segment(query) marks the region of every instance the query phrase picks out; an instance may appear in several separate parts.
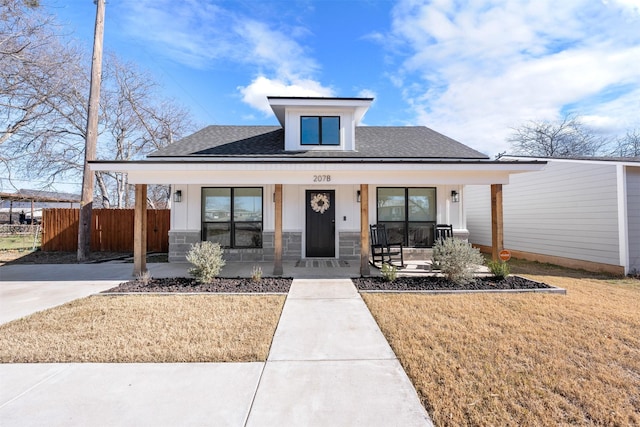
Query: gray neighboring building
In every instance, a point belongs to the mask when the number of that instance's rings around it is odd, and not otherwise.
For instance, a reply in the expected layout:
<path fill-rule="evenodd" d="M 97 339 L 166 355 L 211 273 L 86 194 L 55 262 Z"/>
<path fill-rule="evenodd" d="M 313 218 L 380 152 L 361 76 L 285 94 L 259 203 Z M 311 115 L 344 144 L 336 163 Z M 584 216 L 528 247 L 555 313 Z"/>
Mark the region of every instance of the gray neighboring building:
<path fill-rule="evenodd" d="M 510 177 L 509 184 L 503 186 L 504 247 L 513 252 L 514 256 L 596 271 L 600 270 L 624 274 L 640 271 L 640 158 L 580 158 L 574 159 L 513 156 L 502 156 L 503 161 L 517 161 L 544 160 L 548 164 L 543 170 Z M 491 246 L 489 186 L 466 186 L 464 190 L 469 241 L 480 246 Z"/>

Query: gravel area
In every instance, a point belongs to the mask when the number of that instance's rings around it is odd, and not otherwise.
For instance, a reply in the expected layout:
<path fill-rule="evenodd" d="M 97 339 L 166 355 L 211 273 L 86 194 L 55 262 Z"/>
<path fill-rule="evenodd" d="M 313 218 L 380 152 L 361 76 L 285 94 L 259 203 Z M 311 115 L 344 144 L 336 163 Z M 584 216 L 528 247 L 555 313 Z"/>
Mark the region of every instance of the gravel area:
<path fill-rule="evenodd" d="M 476 278 L 474 282 L 464 285 L 458 285 L 451 282 L 442 277 L 435 277 L 431 276 L 423 277 L 399 277 L 393 282 L 387 282 L 383 278 L 379 277 L 362 278 L 352 279 L 358 290 L 412 291 L 433 290 L 485 290 L 508 289 L 545 289 L 553 287 L 543 283 L 533 281 L 522 277 L 512 275 L 504 279 L 500 280 L 493 277 L 486 277 Z"/>
<path fill-rule="evenodd" d="M 143 293 L 147 292 L 172 293 L 288 293 L 292 282 L 293 278 L 273 278 L 267 277 L 255 282 L 250 278 L 216 278 L 212 283 L 199 284 L 192 278 L 166 278 L 150 279 L 147 284 L 137 280 L 122 283 L 116 287 L 105 291 L 102 293 Z M 381 277 L 358 278 L 352 279 L 358 290 L 402 291 L 425 290 L 485 290 L 508 289 L 530 289 L 553 288 L 548 285 L 512 275 L 500 281 L 492 277 L 476 278 L 474 282 L 466 285 L 456 285 L 441 277 L 399 277 L 393 282 L 387 282 Z"/>
<path fill-rule="evenodd" d="M 260 281 L 255 281 L 250 278 L 216 278 L 213 282 L 204 284 L 198 283 L 192 278 L 166 278 L 150 279 L 146 285 L 141 281 L 137 280 L 122 283 L 118 286 L 105 291 L 102 293 L 143 293 L 147 292 L 166 293 L 206 293 L 210 292 L 227 293 L 288 293 L 293 278 L 275 278 L 263 277 Z"/>

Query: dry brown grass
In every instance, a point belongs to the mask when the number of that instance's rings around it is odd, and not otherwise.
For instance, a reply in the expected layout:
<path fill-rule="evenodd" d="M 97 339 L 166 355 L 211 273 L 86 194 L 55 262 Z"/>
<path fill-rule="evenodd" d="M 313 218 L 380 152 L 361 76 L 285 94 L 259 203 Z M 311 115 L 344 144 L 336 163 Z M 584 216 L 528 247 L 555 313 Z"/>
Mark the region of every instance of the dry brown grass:
<path fill-rule="evenodd" d="M 94 296 L 74 301 L 0 326 L 0 363 L 24 362 L 245 362 L 266 360 L 271 342 L 285 299 L 285 295 L 238 296 L 220 295 L 134 295 L 130 296 Z"/>
<path fill-rule="evenodd" d="M 376 294 L 364 295 L 365 300 L 416 387 L 423 403 L 438 426 L 485 425 L 621 425 L 640 425 L 640 281 L 631 279 L 621 280 L 532 263 L 515 262 L 511 270 L 534 272 L 527 277 L 567 289 L 567 295 L 523 294 L 501 295 L 492 294 L 439 296 Z"/>

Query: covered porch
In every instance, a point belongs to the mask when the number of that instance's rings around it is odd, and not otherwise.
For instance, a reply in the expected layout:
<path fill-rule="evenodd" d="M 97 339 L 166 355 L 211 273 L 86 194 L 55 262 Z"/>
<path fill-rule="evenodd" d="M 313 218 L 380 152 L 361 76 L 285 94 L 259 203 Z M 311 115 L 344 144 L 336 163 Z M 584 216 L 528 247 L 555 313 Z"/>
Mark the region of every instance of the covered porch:
<path fill-rule="evenodd" d="M 492 235 L 492 252 L 495 259 L 503 248 L 502 186 L 508 183 L 510 174 L 541 170 L 545 162 L 500 162 L 481 160 L 466 161 L 373 159 L 369 160 L 308 160 L 256 159 L 240 161 L 233 159 L 201 160 L 170 160 L 112 161 L 93 161 L 90 168 L 95 171 L 116 171 L 128 173 L 130 183 L 135 184 L 134 276 L 146 271 L 146 217 L 148 184 L 171 184 L 174 201 L 171 209 L 170 262 L 182 261 L 191 244 L 204 240 L 216 241 L 208 233 L 208 220 L 213 221 L 217 231 L 221 227 L 208 216 L 232 217 L 237 220 L 239 213 L 250 209 L 227 207 L 228 213 L 217 214 L 221 188 L 225 189 L 230 205 L 253 191 L 253 217 L 255 236 L 246 227 L 234 228 L 233 219 L 224 219 L 231 233 L 241 230 L 234 240 L 245 243 L 224 249 L 229 261 L 243 261 L 251 264 L 269 263 L 263 274 L 283 275 L 285 262 L 297 262 L 301 260 L 329 260 L 344 261 L 358 269 L 358 274 L 365 277 L 373 273 L 370 265 L 369 226 L 383 220 L 382 194 L 390 189 L 405 193 L 405 240 L 411 240 L 410 204 L 425 199 L 430 206 L 429 221 L 418 224 L 427 227 L 432 223 L 453 224 L 454 235 L 466 239 L 467 234 L 464 204 L 464 185 L 482 184 L 491 186 Z M 313 252 L 308 248 L 313 235 L 325 236 L 327 229 L 332 233 L 326 246 L 330 252 Z M 308 222 L 311 214 L 325 220 L 325 231 L 317 233 L 318 224 Z M 421 255 L 417 247 L 418 254 L 409 258 L 429 260 L 430 254 Z M 332 199 L 323 207 L 324 195 Z"/>
<path fill-rule="evenodd" d="M 357 270 L 357 275 L 366 276 L 377 273 L 370 265 L 369 226 L 378 222 L 378 189 L 384 187 L 416 188 L 433 187 L 438 194 L 438 205 L 436 222 L 453 223 L 454 234 L 466 239 L 467 233 L 464 214 L 464 184 L 483 182 L 491 186 L 492 232 L 492 253 L 495 260 L 503 248 L 502 213 L 502 185 L 508 183 L 509 174 L 538 169 L 542 165 L 520 164 L 505 168 L 504 163 L 482 162 L 464 166 L 464 171 L 460 171 L 460 165 L 437 165 L 433 170 L 415 169 L 409 173 L 395 169 L 367 173 L 369 183 L 361 183 L 365 174 L 353 172 L 354 165 L 350 165 L 350 171 L 343 171 L 336 167 L 322 174 L 332 180 L 323 184 L 303 183 L 313 180 L 315 166 L 296 165 L 296 171 L 260 173 L 262 180 L 244 170 L 242 178 L 223 167 L 215 171 L 209 167 L 195 180 L 193 171 L 172 162 L 128 162 L 126 168 L 136 187 L 134 258 L 134 276 L 146 271 L 146 189 L 148 184 L 157 183 L 172 184 L 174 195 L 178 194 L 172 207 L 172 229 L 169 235 L 176 245 L 188 246 L 202 239 L 201 217 L 202 213 L 202 189 L 229 185 L 229 176 L 234 176 L 232 183 L 240 187 L 259 184 L 262 192 L 263 214 L 261 245 L 259 249 L 232 248 L 225 250 L 231 262 L 241 261 L 250 265 L 263 265 L 264 274 L 283 275 L 286 269 L 294 269 L 304 261 L 343 261 L 345 266 Z M 340 209 L 335 212 L 334 221 L 338 223 L 334 239 L 335 253 L 326 257 L 306 256 L 304 246 L 307 233 L 300 227 L 306 203 L 294 202 L 296 193 L 302 198 L 315 189 L 333 191 Z M 407 259 L 427 261 L 430 257 L 430 250 L 411 248 L 407 252 L 413 252 Z M 113 168 L 114 164 L 101 163 L 92 165 L 95 170 Z M 165 172 L 161 179 L 158 169 L 175 168 L 171 174 Z M 181 221 L 193 216 L 196 226 Z M 451 199 L 454 192 L 458 199 L 455 203 Z M 177 256 L 172 262 L 181 260 Z M 293 225 L 297 217 L 298 225 Z"/>

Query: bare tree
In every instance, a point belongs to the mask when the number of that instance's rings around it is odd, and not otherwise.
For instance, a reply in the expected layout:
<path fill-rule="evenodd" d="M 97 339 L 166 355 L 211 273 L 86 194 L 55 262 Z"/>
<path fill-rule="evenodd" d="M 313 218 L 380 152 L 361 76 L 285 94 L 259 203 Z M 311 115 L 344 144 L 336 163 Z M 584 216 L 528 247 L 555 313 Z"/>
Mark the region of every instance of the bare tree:
<path fill-rule="evenodd" d="M 51 160 L 50 152 L 59 151 L 55 146 L 68 130 L 58 127 L 60 115 L 56 108 L 61 99 L 68 96 L 73 77 L 78 75 L 72 67 L 80 63 L 81 53 L 72 43 L 63 43 L 63 39 L 54 31 L 56 27 L 53 18 L 40 12 L 37 1 L 0 0 L 0 124 L 0 159 L 7 177 L 40 178 L 51 181 L 69 170 L 68 161 L 57 163 Z M 73 150 L 65 152 L 63 159 L 69 159 Z"/>
<path fill-rule="evenodd" d="M 71 177 L 78 178 L 83 168 L 89 85 L 89 72 L 87 54 L 74 45 L 73 41 L 55 33 L 56 24 L 54 19 L 26 6 L 22 0 L 0 0 L 0 169 L 4 165 L 3 176 L 52 182 Z M 122 63 L 113 55 L 106 55 L 100 105 L 98 140 L 98 159 L 129 160 L 143 157 L 150 152 L 174 141 L 194 129 L 187 110 L 158 94 L 159 88 L 150 76 L 130 63 Z M 107 207 L 130 207 L 133 201 L 132 188 L 124 174 L 101 173 L 96 176 L 97 202 Z M 159 206 L 166 202 L 169 190 L 161 188 L 148 194 L 150 201 Z"/>
<path fill-rule="evenodd" d="M 604 138 L 598 136 L 591 132 L 583 125 L 578 116 L 571 114 L 564 116 L 561 120 L 553 122 L 547 121 L 531 121 L 516 128 L 508 139 L 515 154 L 550 157 L 566 157 L 593 156 L 601 154 L 606 142 Z"/>
<path fill-rule="evenodd" d="M 130 160 L 142 157 L 150 152 L 169 144 L 193 129 L 187 110 L 170 101 L 163 99 L 157 95 L 158 86 L 148 74 L 139 70 L 134 64 L 121 62 L 113 55 L 108 55 L 105 76 L 103 104 L 104 111 L 103 132 L 101 140 L 101 157 L 117 160 Z M 98 190 L 104 206 L 127 207 L 132 206 L 132 187 L 128 183 L 127 174 L 117 173 L 101 173 L 97 175 Z M 168 196 L 168 190 L 160 190 L 149 194 L 157 196 L 164 194 Z M 163 203 L 159 200 L 154 200 L 154 204 Z"/>
<path fill-rule="evenodd" d="M 24 129 L 32 132 L 47 122 L 51 109 L 47 101 L 61 94 L 64 78 L 58 70 L 67 70 L 66 64 L 78 62 L 78 52 L 69 45 L 62 45 L 59 37 L 53 30 L 53 18 L 44 14 L 32 6 L 38 2 L 26 2 L 19 0 L 0 0 L 0 116 L 4 125 L 0 132 L 0 143 L 4 143 L 14 135 Z"/>
<path fill-rule="evenodd" d="M 618 138 L 615 143 L 615 149 L 611 153 L 612 156 L 625 157 L 640 157 L 640 129 L 628 130 L 624 137 Z"/>

